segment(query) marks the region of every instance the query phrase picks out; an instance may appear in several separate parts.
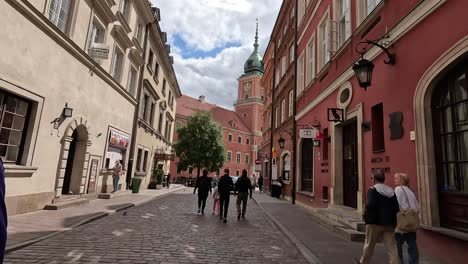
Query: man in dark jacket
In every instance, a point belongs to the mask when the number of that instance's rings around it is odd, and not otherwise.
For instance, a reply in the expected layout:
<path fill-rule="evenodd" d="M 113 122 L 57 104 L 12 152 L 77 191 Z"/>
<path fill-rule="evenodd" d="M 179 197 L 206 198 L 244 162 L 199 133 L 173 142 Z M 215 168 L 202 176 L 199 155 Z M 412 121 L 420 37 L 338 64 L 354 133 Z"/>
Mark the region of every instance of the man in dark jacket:
<path fill-rule="evenodd" d="M 356 259 L 354 263 L 368 264 L 370 261 L 376 242 L 382 237 L 390 259 L 390 264 L 398 264 L 399 260 L 394 232 L 397 222 L 396 216 L 399 210 L 399 206 L 397 198 L 392 188 L 384 184 L 385 176 L 381 170 L 373 170 L 372 175 L 375 185 L 368 190 L 367 197 L 367 202 L 364 217 L 366 225 L 366 235 L 363 253 L 359 263 Z"/>
<path fill-rule="evenodd" d="M 198 188 L 198 209 L 197 214 L 200 215 L 204 215 L 204 210 L 206 205 L 206 201 L 208 196 L 208 193 L 212 194 L 211 180 L 207 177 L 208 173 L 206 169 L 204 170 L 203 171 L 203 175 L 197 179 L 195 188 L 194 189 L 194 195 L 196 191 Z"/>
<path fill-rule="evenodd" d="M 243 221 L 245 219 L 245 215 L 247 204 L 248 197 L 249 195 L 251 200 L 252 196 L 252 185 L 250 180 L 247 176 L 247 171 L 244 169 L 241 176 L 237 181 L 235 185 L 235 191 L 237 194 L 237 204 L 236 202 L 238 215 L 237 220 L 240 220 L 241 216 L 242 216 Z M 241 203 L 243 204 L 242 209 L 242 213 L 241 210 Z"/>
<path fill-rule="evenodd" d="M 218 184 L 218 190 L 220 197 L 220 219 L 223 219 L 223 223 L 227 223 L 227 216 L 229 205 L 230 197 L 230 193 L 234 186 L 232 179 L 229 175 L 229 169 L 226 168 L 224 171 L 226 173 L 219 179 Z"/>

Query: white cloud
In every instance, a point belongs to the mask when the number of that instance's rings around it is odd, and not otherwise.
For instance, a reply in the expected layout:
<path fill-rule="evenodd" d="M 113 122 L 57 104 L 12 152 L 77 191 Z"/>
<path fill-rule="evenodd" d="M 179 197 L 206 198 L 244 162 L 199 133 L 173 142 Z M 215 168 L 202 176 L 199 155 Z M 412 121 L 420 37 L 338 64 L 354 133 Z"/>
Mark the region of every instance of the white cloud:
<path fill-rule="evenodd" d="M 203 94 L 209 102 L 225 107 L 232 108 L 232 104 L 237 98 L 237 79 L 243 72 L 244 63 L 253 50 L 253 45 L 255 30 L 255 19 L 259 18 L 259 35 L 260 51 L 262 55 L 266 47 L 282 1 L 278 0 L 170 0 L 160 1 L 152 0 L 153 4 L 161 9 L 161 29 L 167 32 L 175 62 L 174 66 L 181 89 L 183 94 L 195 97 Z M 240 47 L 225 48 L 214 57 L 196 58 L 186 58 L 182 56 L 183 51 L 174 44 L 174 35 L 178 35 L 186 44 L 186 48 L 204 52 L 208 52 L 214 49 L 224 47 L 229 43 L 240 43 Z"/>

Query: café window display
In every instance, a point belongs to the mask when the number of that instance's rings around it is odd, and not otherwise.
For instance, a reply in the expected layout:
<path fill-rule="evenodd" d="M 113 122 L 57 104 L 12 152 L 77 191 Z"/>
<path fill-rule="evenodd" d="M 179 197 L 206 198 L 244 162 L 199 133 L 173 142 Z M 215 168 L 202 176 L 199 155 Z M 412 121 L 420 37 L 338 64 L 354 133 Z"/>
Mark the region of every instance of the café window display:
<path fill-rule="evenodd" d="M 123 167 L 125 167 L 125 163 L 124 162 L 126 158 L 127 150 L 129 143 L 129 136 L 123 134 L 115 131 L 111 131 L 109 136 L 107 152 L 106 157 L 106 168 L 110 169 L 114 167 L 115 161 L 119 160 L 121 163 Z"/>

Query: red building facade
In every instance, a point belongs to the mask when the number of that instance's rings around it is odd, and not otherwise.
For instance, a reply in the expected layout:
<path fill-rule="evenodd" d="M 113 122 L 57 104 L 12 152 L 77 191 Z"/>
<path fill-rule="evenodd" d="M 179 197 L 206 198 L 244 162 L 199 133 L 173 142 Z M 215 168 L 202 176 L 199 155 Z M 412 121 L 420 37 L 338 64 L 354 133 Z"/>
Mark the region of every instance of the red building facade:
<path fill-rule="evenodd" d="M 352 0 L 298 0 L 297 84 L 296 113 L 297 128 L 311 125 L 320 130 L 319 146 L 311 139 L 298 139 L 296 161 L 297 203 L 307 207 L 321 207 L 348 210 L 361 215 L 364 211 L 367 189 L 372 186 L 371 173 L 373 169 L 382 169 L 387 175 L 386 183 L 394 188 L 393 175 L 398 172 L 407 173 L 411 179 L 410 187 L 414 190 L 421 204 L 421 216 L 422 228 L 418 233 L 419 246 L 423 253 L 449 263 L 461 263 L 466 261 L 468 244 L 468 43 L 468 30 L 465 19 L 468 2 L 460 0 L 449 1 L 439 0 L 412 1 L 402 0 L 387 1 L 381 0 L 356 1 Z M 364 90 L 357 81 L 352 67 L 361 57 L 359 52 L 366 48 L 363 58 L 374 63 L 371 86 Z M 389 57 L 380 47 L 360 42 L 371 40 L 387 48 L 390 53 L 395 55 L 395 64 L 385 64 Z M 339 117 L 337 121 L 328 121 L 334 118 L 331 107 Z"/>

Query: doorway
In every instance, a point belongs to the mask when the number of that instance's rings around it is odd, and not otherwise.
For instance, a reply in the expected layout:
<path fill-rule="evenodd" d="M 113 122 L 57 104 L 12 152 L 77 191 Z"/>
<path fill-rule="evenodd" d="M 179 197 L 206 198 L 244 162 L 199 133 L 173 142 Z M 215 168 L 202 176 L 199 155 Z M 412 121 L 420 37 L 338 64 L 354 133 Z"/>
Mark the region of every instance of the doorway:
<path fill-rule="evenodd" d="M 343 205 L 354 208 L 357 208 L 358 177 L 357 137 L 357 124 L 355 120 L 343 126 L 343 158 L 342 156 L 343 162 Z"/>
<path fill-rule="evenodd" d="M 313 180 L 314 160 L 313 150 L 314 152 L 313 139 L 303 139 L 301 150 L 301 191 L 314 192 Z"/>
<path fill-rule="evenodd" d="M 83 173 L 85 160 L 86 156 L 86 152 L 88 137 L 87 130 L 85 126 L 78 126 L 73 132 L 71 136 L 71 140 L 69 145 L 67 158 L 63 182 L 62 189 L 62 195 L 76 195 L 82 193 L 84 190 L 84 183 L 83 178 L 86 178 L 86 174 Z"/>

